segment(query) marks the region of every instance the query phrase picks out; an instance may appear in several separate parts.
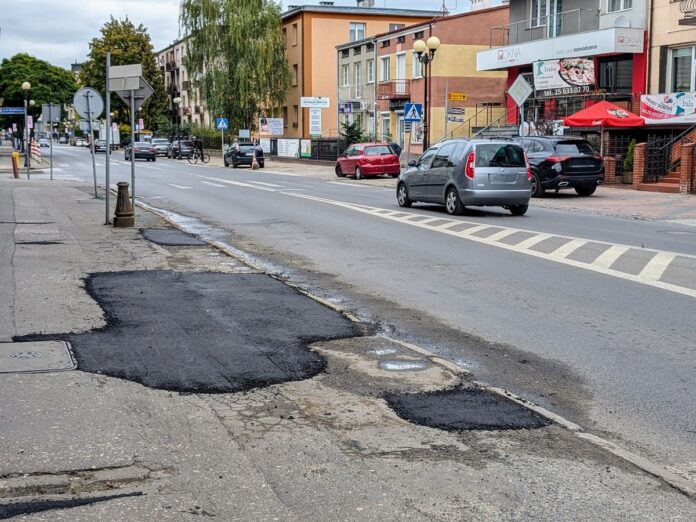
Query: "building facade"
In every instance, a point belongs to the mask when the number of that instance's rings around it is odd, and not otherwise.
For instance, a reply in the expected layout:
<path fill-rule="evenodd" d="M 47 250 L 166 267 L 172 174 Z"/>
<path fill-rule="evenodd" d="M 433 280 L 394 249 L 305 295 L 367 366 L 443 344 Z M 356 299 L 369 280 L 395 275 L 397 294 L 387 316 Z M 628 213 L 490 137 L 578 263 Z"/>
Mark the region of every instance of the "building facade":
<path fill-rule="evenodd" d="M 357 2 L 356 7 L 336 6 L 331 2 L 325 1 L 313 6 L 292 6 L 281 16 L 283 36 L 286 43 L 286 55 L 292 75 L 292 85 L 280 115 L 285 121 L 285 136 L 292 138 L 310 138 L 309 109 L 302 106 L 301 97 L 320 97 L 329 99 L 329 107 L 321 110 L 321 137 L 336 137 L 339 131 L 337 107 L 338 99 L 337 62 L 336 47 L 347 42 L 354 42 L 407 25 L 428 20 L 440 13 L 436 11 L 363 7 L 363 2 Z"/>
<path fill-rule="evenodd" d="M 430 85 L 429 114 L 425 115 L 429 123 L 430 144 L 448 136 L 469 136 L 477 129 L 504 115 L 505 109 L 505 89 L 507 73 L 499 71 L 476 71 L 476 53 L 487 47 L 489 35 L 488 28 L 507 23 L 508 17 L 507 5 L 493 8 L 477 10 L 456 15 L 436 17 L 425 23 L 417 24 L 377 36 L 375 40 L 376 56 L 375 64 L 377 109 L 376 125 L 378 138 L 397 142 L 415 154 L 422 152 L 423 135 L 421 126 L 414 124 L 410 133 L 404 121 L 404 105 L 409 102 L 423 104 L 425 88 L 424 66 L 418 59 L 413 47 L 416 40 L 426 40 L 432 36 L 438 37 L 441 43 L 430 65 Z"/>
<path fill-rule="evenodd" d="M 360 122 L 363 133 L 371 138 L 375 136 L 375 63 L 376 55 L 374 37 L 369 38 L 346 44 L 337 47 L 337 98 L 338 102 L 336 108 L 339 130 L 342 124 L 349 124 L 356 121 Z"/>

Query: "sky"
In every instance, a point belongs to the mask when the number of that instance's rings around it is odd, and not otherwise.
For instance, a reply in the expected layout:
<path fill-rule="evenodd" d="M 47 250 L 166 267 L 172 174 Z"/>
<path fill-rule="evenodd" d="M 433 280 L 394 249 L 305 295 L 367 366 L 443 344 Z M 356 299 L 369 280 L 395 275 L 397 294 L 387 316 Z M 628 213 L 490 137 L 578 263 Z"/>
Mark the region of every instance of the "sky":
<path fill-rule="evenodd" d="M 179 36 L 178 17 L 179 0 L 0 0 L 0 61 L 23 51 L 54 65 L 69 68 L 70 64 L 85 61 L 91 39 L 100 35 L 99 30 L 111 15 L 121 19 L 127 16 L 136 26 L 141 23 L 147 28 L 156 51 L 160 50 L 173 42 Z M 443 0 L 375 0 L 375 7 L 382 7 L 439 10 Z M 447 9 L 453 13 L 468 10 L 469 0 L 446 0 Z M 318 0 L 284 0 L 283 5 L 318 4 Z M 355 5 L 355 1 L 345 0 L 336 0 L 336 5 Z"/>

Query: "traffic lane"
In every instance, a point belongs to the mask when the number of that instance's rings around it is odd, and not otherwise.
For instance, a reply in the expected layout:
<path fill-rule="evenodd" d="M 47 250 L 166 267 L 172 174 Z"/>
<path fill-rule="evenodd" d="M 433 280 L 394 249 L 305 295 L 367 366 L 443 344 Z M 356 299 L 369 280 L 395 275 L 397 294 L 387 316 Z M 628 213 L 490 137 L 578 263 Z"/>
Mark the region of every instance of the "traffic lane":
<path fill-rule="evenodd" d="M 649 448 L 655 456 L 677 463 L 696 448 L 690 419 L 696 418 L 693 400 L 685 391 L 684 379 L 691 375 L 696 337 L 690 325 L 693 299 L 533 258 L 516 253 L 500 254 L 483 245 L 442 237 L 427 231 L 381 220 L 272 192 L 235 187 L 225 190 L 169 191 L 167 197 L 178 202 L 168 208 L 182 213 L 200 215 L 234 232 L 235 245 L 291 268 L 288 277 L 309 277 L 301 283 L 318 286 L 317 291 L 330 297 L 345 298 L 347 306 L 357 308 L 360 316 L 383 323 L 382 310 L 361 307 L 374 296 L 422 313 L 457 330 L 570 366 L 577 377 L 533 375 L 558 385 L 564 379 L 586 383 L 594 398 L 591 405 L 575 404 L 598 427 Z M 581 421 L 572 405 L 584 390 L 545 388 L 552 398 L 529 394 L 527 375 L 502 374 L 486 363 L 486 353 L 455 345 L 444 356 L 473 362 L 476 376 L 511 389 Z M 388 326 L 440 352 L 423 330 L 402 331 L 396 315 Z M 338 285 L 349 296 L 333 296 L 330 291 Z M 329 275 L 317 283 L 317 272 Z"/>

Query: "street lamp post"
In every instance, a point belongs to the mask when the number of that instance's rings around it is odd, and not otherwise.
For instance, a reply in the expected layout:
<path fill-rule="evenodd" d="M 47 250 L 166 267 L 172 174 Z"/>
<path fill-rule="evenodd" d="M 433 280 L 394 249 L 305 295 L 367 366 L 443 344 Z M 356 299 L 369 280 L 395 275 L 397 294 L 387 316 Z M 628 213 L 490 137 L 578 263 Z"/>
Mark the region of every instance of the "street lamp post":
<path fill-rule="evenodd" d="M 180 105 L 182 100 L 181 97 L 176 96 L 172 101 L 173 103 L 176 107 L 176 117 L 177 131 L 176 140 L 180 139 L 180 113 L 179 115 Z"/>
<path fill-rule="evenodd" d="M 430 77 L 430 65 L 434 58 L 436 52 L 440 45 L 440 40 L 436 36 L 432 36 L 425 42 L 419 39 L 414 42 L 413 49 L 416 52 L 418 60 L 424 65 L 424 69 L 423 73 L 425 82 L 424 97 L 423 126 L 423 147 L 424 151 L 429 147 L 430 129 L 429 131 L 430 116 L 429 112 L 430 94 L 430 84 L 432 80 Z"/>
<path fill-rule="evenodd" d="M 24 91 L 24 131 L 26 135 L 26 139 L 24 140 L 25 152 L 25 162 L 27 177 L 29 180 L 30 176 L 29 170 L 30 168 L 30 149 L 28 141 L 29 141 L 28 116 L 29 95 L 29 91 L 31 88 L 31 83 L 24 81 L 21 86 Z"/>

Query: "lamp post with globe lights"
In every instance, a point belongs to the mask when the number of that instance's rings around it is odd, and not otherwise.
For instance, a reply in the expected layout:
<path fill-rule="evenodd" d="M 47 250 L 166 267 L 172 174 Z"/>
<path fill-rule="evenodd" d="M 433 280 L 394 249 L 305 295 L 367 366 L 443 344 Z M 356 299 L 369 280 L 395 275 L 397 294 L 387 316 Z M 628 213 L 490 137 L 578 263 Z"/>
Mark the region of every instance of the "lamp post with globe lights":
<path fill-rule="evenodd" d="M 419 40 L 415 41 L 413 47 L 418 59 L 424 66 L 423 74 L 425 82 L 424 97 L 423 126 L 423 150 L 425 151 L 429 146 L 429 140 L 430 136 L 429 127 L 430 119 L 429 108 L 430 96 L 431 68 L 430 64 L 434 60 L 435 54 L 440 46 L 440 42 L 439 38 L 435 36 L 431 36 L 427 41 Z"/>
<path fill-rule="evenodd" d="M 24 141 L 25 153 L 25 163 L 27 174 L 27 179 L 31 175 L 29 174 L 30 162 L 30 147 L 28 141 L 29 136 L 28 121 L 29 92 L 31 88 L 31 84 L 26 81 L 22 83 L 21 87 L 24 92 L 24 131 L 27 138 L 22 141 Z"/>
<path fill-rule="evenodd" d="M 180 119 L 181 119 L 179 111 L 180 111 L 180 105 L 182 101 L 181 97 L 176 96 L 172 101 L 176 108 L 175 110 L 176 112 L 176 121 L 177 127 L 176 140 L 180 139 Z"/>

